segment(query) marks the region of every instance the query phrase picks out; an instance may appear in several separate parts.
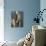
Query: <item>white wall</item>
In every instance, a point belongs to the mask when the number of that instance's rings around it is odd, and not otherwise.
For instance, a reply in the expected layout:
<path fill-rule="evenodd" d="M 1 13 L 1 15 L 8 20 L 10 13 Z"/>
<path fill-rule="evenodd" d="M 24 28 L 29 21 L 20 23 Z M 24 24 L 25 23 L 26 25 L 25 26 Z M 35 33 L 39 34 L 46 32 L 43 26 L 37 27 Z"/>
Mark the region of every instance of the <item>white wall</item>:
<path fill-rule="evenodd" d="M 4 41 L 4 0 L 0 0 L 0 42 Z"/>

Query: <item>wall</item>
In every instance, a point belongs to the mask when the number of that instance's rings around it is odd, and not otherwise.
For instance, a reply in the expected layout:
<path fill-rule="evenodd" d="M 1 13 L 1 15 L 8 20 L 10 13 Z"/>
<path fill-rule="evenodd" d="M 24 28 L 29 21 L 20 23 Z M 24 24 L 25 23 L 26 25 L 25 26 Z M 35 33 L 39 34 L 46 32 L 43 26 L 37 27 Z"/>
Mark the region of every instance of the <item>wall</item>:
<path fill-rule="evenodd" d="M 3 42 L 4 41 L 4 8 L 3 7 L 4 6 L 4 2 L 3 2 L 4 0 L 0 0 L 0 42 Z M 1 44 L 1 43 L 0 43 Z M 1 46 L 1 45 L 0 45 Z"/>
<path fill-rule="evenodd" d="M 36 17 L 35 11 L 36 12 L 38 12 L 40 9 L 40 0 L 9 0 L 11 1 L 7 0 L 4 0 L 5 4 L 4 2 L 4 36 L 5 40 L 10 41 L 17 41 L 21 38 L 25 36 L 30 30 L 31 32 L 32 25 L 32 21 L 34 17 Z M 22 10 L 24 13 L 24 27 L 20 28 L 11 28 L 10 22 L 11 20 L 11 11 L 14 10 Z"/>

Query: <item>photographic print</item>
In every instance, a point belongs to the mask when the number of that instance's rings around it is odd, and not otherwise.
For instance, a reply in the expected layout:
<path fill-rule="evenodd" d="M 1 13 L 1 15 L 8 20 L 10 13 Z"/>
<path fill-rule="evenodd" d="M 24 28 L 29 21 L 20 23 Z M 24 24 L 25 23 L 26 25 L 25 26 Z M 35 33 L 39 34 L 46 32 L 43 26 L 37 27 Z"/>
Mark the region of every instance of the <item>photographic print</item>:
<path fill-rule="evenodd" d="M 23 27 L 23 11 L 12 11 L 11 14 L 11 27 Z"/>

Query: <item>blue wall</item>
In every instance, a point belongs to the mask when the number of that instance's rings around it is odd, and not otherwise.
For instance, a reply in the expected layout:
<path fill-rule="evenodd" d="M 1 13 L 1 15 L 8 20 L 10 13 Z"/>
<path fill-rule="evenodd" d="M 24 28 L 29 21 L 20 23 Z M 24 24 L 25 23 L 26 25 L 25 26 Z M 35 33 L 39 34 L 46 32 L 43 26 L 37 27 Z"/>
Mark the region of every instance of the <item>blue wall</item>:
<path fill-rule="evenodd" d="M 35 12 L 38 11 L 39 11 L 40 7 L 40 0 L 5 0 L 4 3 L 5 1 L 4 6 L 5 4 L 4 11 L 4 16 L 5 14 L 4 19 L 4 27 L 5 25 L 4 29 L 4 33 L 5 37 L 4 36 L 5 40 L 10 41 L 17 41 L 21 38 L 25 36 L 31 29 L 32 25 L 32 21 L 35 16 L 36 18 L 36 16 Z M 11 11 L 13 10 L 22 10 L 24 13 L 24 27 L 22 28 L 11 28 L 11 23 L 10 25 L 11 17 Z"/>

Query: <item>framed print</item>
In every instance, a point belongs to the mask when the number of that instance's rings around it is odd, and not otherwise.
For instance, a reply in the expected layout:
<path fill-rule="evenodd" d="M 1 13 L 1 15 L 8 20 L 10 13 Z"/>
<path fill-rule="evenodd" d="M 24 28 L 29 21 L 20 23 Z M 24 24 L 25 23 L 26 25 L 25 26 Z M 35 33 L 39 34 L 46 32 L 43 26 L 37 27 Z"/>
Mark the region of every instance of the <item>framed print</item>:
<path fill-rule="evenodd" d="M 11 14 L 11 27 L 23 27 L 23 11 L 12 11 Z"/>

